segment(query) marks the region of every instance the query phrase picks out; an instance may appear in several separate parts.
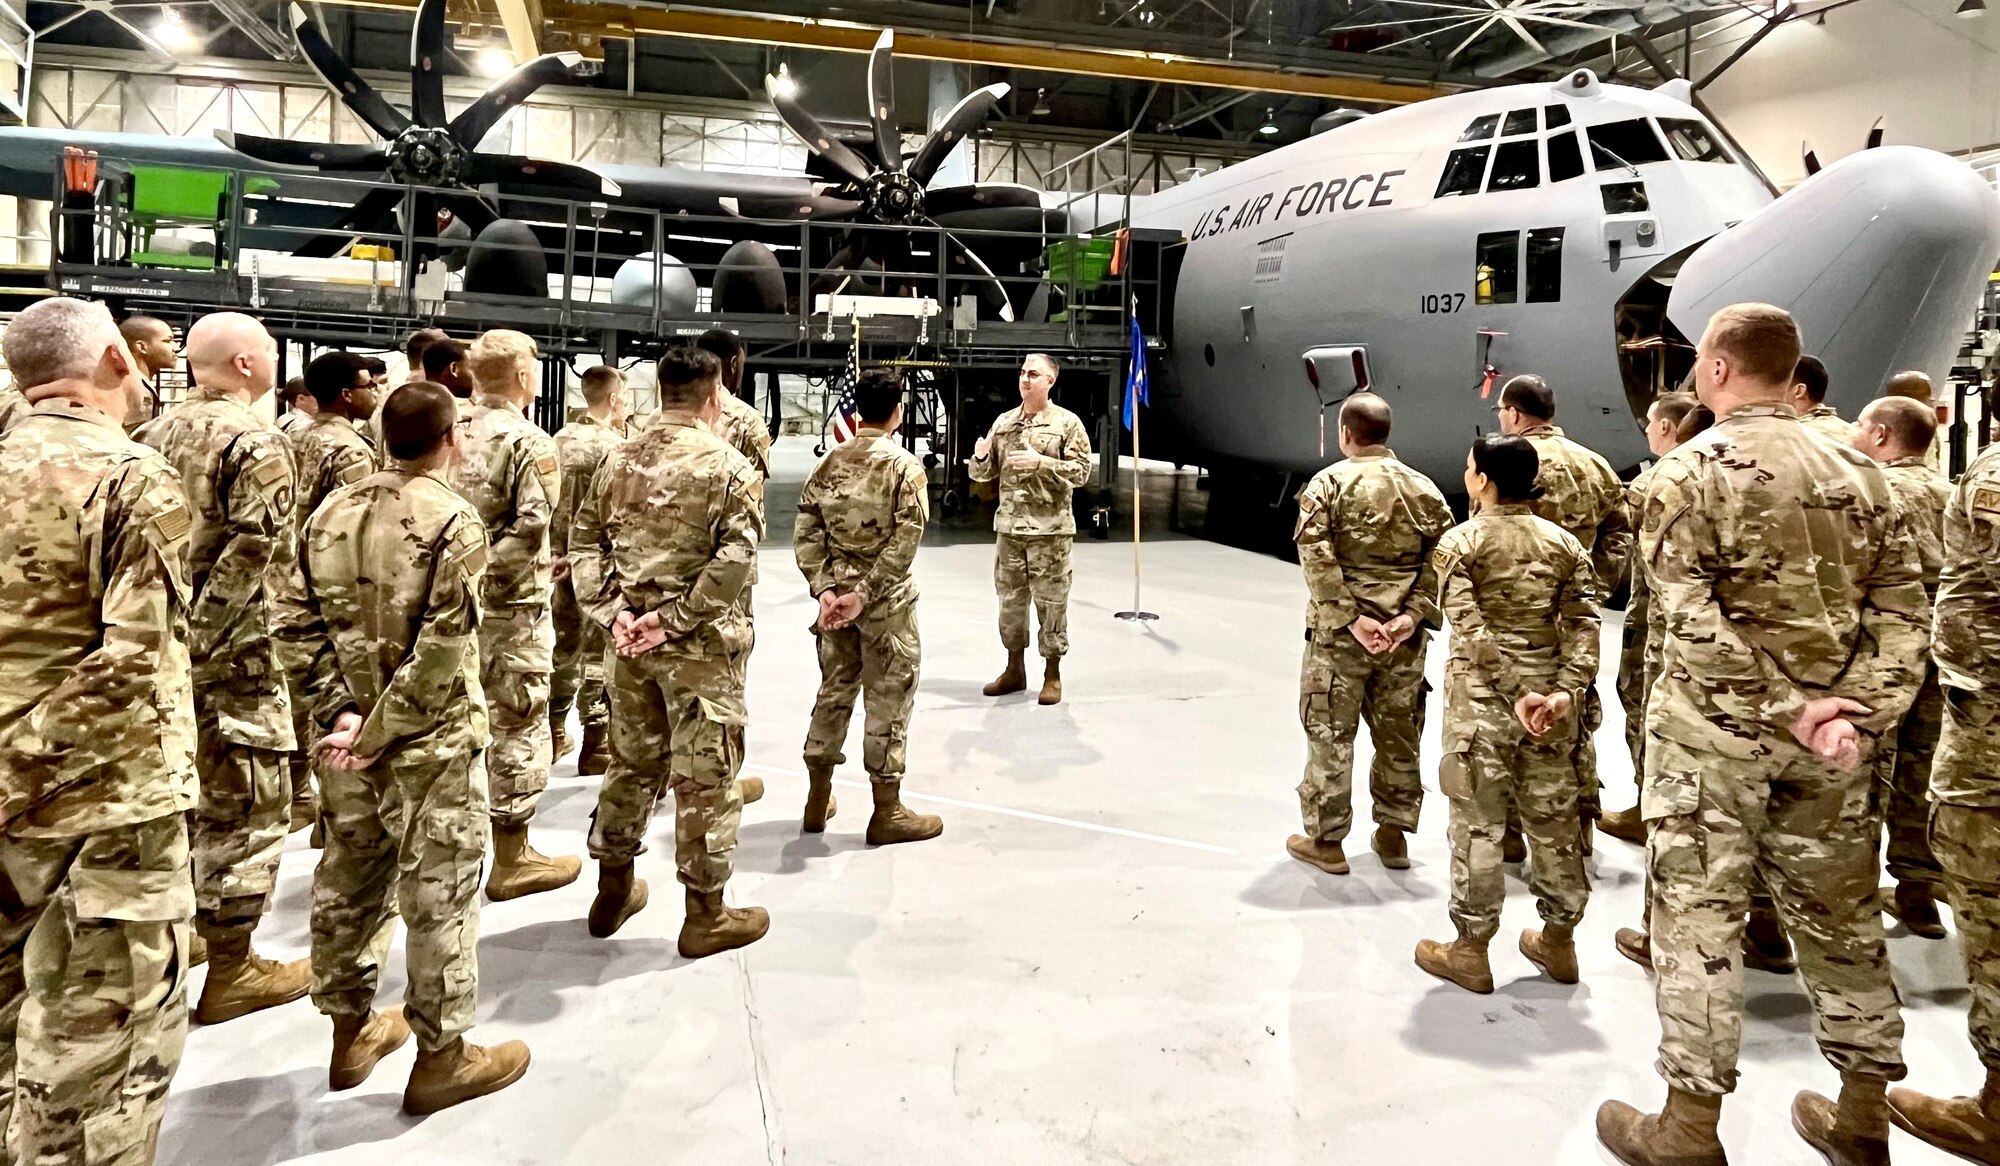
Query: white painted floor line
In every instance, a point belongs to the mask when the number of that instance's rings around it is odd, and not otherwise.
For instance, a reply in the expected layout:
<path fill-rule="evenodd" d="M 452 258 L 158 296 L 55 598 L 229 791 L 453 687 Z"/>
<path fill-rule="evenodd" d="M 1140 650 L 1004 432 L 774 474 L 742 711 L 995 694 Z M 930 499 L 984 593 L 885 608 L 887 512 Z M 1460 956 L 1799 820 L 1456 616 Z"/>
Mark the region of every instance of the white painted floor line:
<path fill-rule="evenodd" d="M 906 800 L 926 802 L 1075 828 L 1110 835 L 1165 844 L 1226 856 L 1237 856 L 1240 852 L 1234 848 L 1175 838 L 1083 821 L 924 793 L 906 791 L 903 795 Z M 805 780 L 807 775 L 802 771 L 746 762 L 742 769 L 747 772 Z M 870 782 L 836 778 L 835 785 L 858 789 L 869 789 Z"/>

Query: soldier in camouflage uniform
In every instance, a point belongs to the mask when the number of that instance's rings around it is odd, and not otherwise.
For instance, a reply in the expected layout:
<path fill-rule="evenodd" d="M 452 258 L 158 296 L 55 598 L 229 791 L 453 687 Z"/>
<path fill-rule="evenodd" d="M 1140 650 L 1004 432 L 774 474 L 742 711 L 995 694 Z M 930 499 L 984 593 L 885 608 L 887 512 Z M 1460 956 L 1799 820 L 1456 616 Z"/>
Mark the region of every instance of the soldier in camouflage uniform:
<path fill-rule="evenodd" d="M 298 439 L 310 425 L 318 412 L 318 403 L 312 394 L 305 376 L 290 378 L 284 387 L 281 397 L 286 407 L 277 419 L 277 426 L 295 448 Z M 373 383 L 370 377 L 370 389 Z"/>
<path fill-rule="evenodd" d="M 532 338 L 512 330 L 492 330 L 475 339 L 466 359 L 479 390 L 462 413 L 468 419 L 463 454 L 451 483 L 483 516 L 491 543 L 479 632 L 483 683 L 493 741 L 487 757 L 495 857 L 485 893 L 496 901 L 549 891 L 574 882 L 582 864 L 576 856 L 545 857 L 529 844 L 529 825 L 547 783 L 554 753 L 548 711 L 553 660 L 551 523 L 560 496 L 559 457 L 553 440 L 523 412 L 536 397 L 539 352 Z"/>
<path fill-rule="evenodd" d="M 1933 382 L 1928 374 L 1915 370 L 1906 370 L 1892 375 L 1884 384 L 1881 395 L 1885 398 L 1898 397 L 1909 399 L 1922 406 L 1930 416 L 1939 431 L 1923 456 L 1924 464 L 1935 473 L 1943 474 L 1943 456 L 1946 443 L 1943 424 L 1937 418 L 1937 406 L 1933 404 L 1936 394 Z"/>
<path fill-rule="evenodd" d="M 704 350 L 677 347 L 659 361 L 662 410 L 647 430 L 611 453 L 574 520 L 569 551 L 579 605 L 611 633 L 615 655 L 607 677 L 612 753 L 590 836 L 590 854 L 600 862 L 598 892 L 587 919 L 592 936 L 607 937 L 647 903 L 646 883 L 632 874 L 655 804 L 669 784 L 674 792 L 676 865 L 685 890 L 686 916 L 677 945 L 683 957 L 697 958 L 753 943 L 770 927 L 765 910 L 726 908 L 722 897 L 731 869 L 742 802 L 736 779 L 743 757 L 746 715 L 739 655 L 748 647 L 749 629 L 738 602 L 763 531 L 763 482 L 752 465 L 708 428 L 719 411 L 719 362 Z"/>
<path fill-rule="evenodd" d="M 1933 628 L 1934 660 L 1943 694 L 1943 722 L 1930 777 L 1931 814 L 1929 840 L 1943 873 L 1943 885 L 1953 910 L 1972 993 L 1968 1035 L 1986 1073 L 1978 1093 L 1948 1100 L 1905 1089 L 1892 1090 L 1887 1100 L 1895 1125 L 1932 1145 L 1977 1163 L 2000 1163 L 2000 759 L 2000 606 L 2000 445 L 1989 445 L 1967 468 L 1954 489 L 1944 514 L 1943 557 Z"/>
<path fill-rule="evenodd" d="M 623 375 L 615 368 L 597 365 L 582 376 L 582 389 L 587 408 L 584 415 L 564 426 L 554 437 L 560 463 L 561 482 L 550 535 L 555 574 L 553 609 L 555 653 L 549 710 L 555 757 L 568 755 L 567 719 L 573 707 L 578 713 L 583 738 L 577 768 L 579 775 L 601 775 L 609 761 L 605 724 L 608 713 L 604 695 L 603 659 L 607 646 L 603 630 L 578 608 L 569 571 L 568 544 L 574 513 L 609 453 L 625 439 L 626 397 Z"/>
<path fill-rule="evenodd" d="M 175 341 L 172 326 L 157 317 L 138 315 L 128 317 L 119 324 L 121 335 L 137 362 L 138 374 L 145 390 L 139 405 L 129 413 L 125 424 L 128 434 L 158 416 L 161 410 L 157 381 L 161 373 L 179 366 L 181 355 Z"/>
<path fill-rule="evenodd" d="M 1914 935 L 1932 939 L 1944 939 L 1946 932 L 1936 906 L 1936 891 L 1943 877 L 1928 840 L 1930 770 L 1945 713 L 1935 665 L 1927 667 L 1914 704 L 1893 735 L 1884 735 L 1875 760 L 1876 793 L 1887 831 L 1887 871 L 1896 882 L 1892 911 Z M 1943 561 L 1943 522 L 1952 492 L 1952 484 L 1926 462 L 1925 453 L 1935 446 L 1936 416 L 1930 405 L 1901 397 L 1887 397 L 1870 403 L 1859 416 L 1854 447 L 1882 465 L 1899 513 L 1916 548 L 1927 598 L 1935 597 Z"/>
<path fill-rule="evenodd" d="M 712 427 L 714 433 L 750 461 L 764 483 L 770 479 L 770 450 L 772 442 L 769 424 L 761 413 L 739 395 L 745 371 L 745 352 L 735 334 L 723 329 L 709 329 L 697 339 L 695 346 L 714 355 L 720 364 L 723 389 L 718 415 Z M 758 562 L 753 558 L 748 581 L 740 594 L 739 606 L 749 630 L 749 643 L 736 660 L 747 676 L 747 666 L 755 644 L 753 591 L 758 579 Z M 765 790 L 762 778 L 738 778 L 738 789 L 745 805 L 761 800 Z"/>
<path fill-rule="evenodd" d="M 30 408 L 24 396 L 15 386 L 10 385 L 5 387 L 0 387 L 0 435 L 12 428 L 14 424 L 28 414 Z"/>
<path fill-rule="evenodd" d="M 1516 376 L 1503 386 L 1497 411 L 1502 433 L 1525 437 L 1535 447 L 1541 466 L 1542 495 L 1534 504 L 1534 513 L 1562 527 L 1584 547 L 1598 574 L 1600 600 L 1616 588 L 1630 555 L 1632 535 L 1625 511 L 1625 488 L 1607 462 L 1599 455 L 1567 437 L 1555 423 L 1556 407 L 1553 391 L 1537 376 Z M 1595 734 L 1604 719 L 1594 677 L 1586 686 L 1579 705 L 1580 731 L 1576 734 L 1573 764 L 1578 783 L 1583 854 L 1592 852 L 1592 827 L 1600 812 L 1599 783 L 1596 770 Z M 1510 816 L 1508 845 L 1509 861 L 1518 861 L 1518 831 Z"/>
<path fill-rule="evenodd" d="M 1579 975 L 1573 936 L 1590 894 L 1583 866 L 1573 759 L 1581 694 L 1597 673 L 1599 627 L 1597 574 L 1583 546 L 1558 526 L 1533 514 L 1540 463 L 1531 442 L 1498 434 L 1476 440 L 1468 456 L 1465 484 L 1477 514 L 1439 540 L 1434 555 L 1442 612 L 1451 625 L 1440 784 L 1451 805 L 1452 882 L 1451 915 L 1459 935 L 1451 942 L 1420 941 L 1415 961 L 1427 972 L 1479 994 L 1494 990 L 1487 948 L 1496 933 L 1505 896 L 1501 842 L 1510 805 L 1516 807 L 1529 840 L 1530 881 L 1545 927 L 1521 933 L 1521 953 L 1558 983 L 1576 983 Z"/>
<path fill-rule="evenodd" d="M 803 752 L 810 783 L 802 828 L 817 833 L 834 811 L 831 774 L 845 759 L 842 751 L 857 694 L 866 697 L 863 761 L 871 780 L 874 810 L 866 832 L 869 845 L 882 845 L 935 838 L 943 831 L 940 817 L 914 814 L 902 805 L 899 792 L 905 769 L 907 731 L 918 684 L 920 649 L 916 611 L 917 589 L 910 572 L 928 517 L 927 480 L 919 459 L 892 440 L 903 414 L 904 385 L 886 369 L 863 373 L 854 393 L 860 430 L 821 460 L 801 491 L 794 537 L 795 558 L 820 609 L 814 625 L 822 678 Z"/>
<path fill-rule="evenodd" d="M 418 381 L 399 388 L 381 413 L 392 466 L 335 490 L 310 521 L 282 606 L 281 633 L 308 655 L 315 723 L 329 727 L 321 748 L 327 849 L 314 874 L 312 932 L 315 1003 L 334 1023 L 329 1089 L 358 1087 L 382 1058 L 416 1035 L 419 1053 L 405 1092 L 404 1110 L 423 1115 L 505 1087 L 526 1072 L 529 1051 L 518 1041 L 487 1049 L 463 1041 L 477 1007 L 477 892 L 488 818 L 482 753 L 489 736 L 477 654 L 480 579 L 489 554 L 483 519 L 444 479 L 459 451 L 455 402 L 442 386 Z M 407 928 L 408 983 L 401 1009 L 374 1011 L 378 975 L 399 913 Z"/>
<path fill-rule="evenodd" d="M 1790 402 L 1806 428 L 1843 446 L 1851 446 L 1856 435 L 1856 425 L 1843 419 L 1833 407 L 1825 402 L 1830 382 L 1828 370 L 1816 356 L 1802 355 L 1792 375 Z"/>
<path fill-rule="evenodd" d="M 1438 626 L 1437 583 L 1430 566 L 1432 547 L 1453 522 L 1442 493 L 1430 479 L 1401 463 L 1387 446 L 1392 418 L 1389 405 L 1374 393 L 1357 393 L 1341 406 L 1338 441 L 1344 458 L 1318 473 L 1299 495 L 1295 537 L 1310 596 L 1307 639 L 1300 685 L 1300 713 L 1309 753 L 1299 793 L 1305 833 L 1287 839 L 1289 853 L 1331 874 L 1348 873 L 1343 843 L 1352 825 L 1352 774 L 1355 731 L 1365 717 L 1373 746 L 1369 788 L 1377 826 L 1371 844 L 1387 868 L 1409 867 L 1405 833 L 1416 831 L 1423 792 L 1418 755 L 1429 686 L 1423 677 L 1429 628 Z"/>
<path fill-rule="evenodd" d="M 0 790 L 0 1161 L 138 1166 L 151 1162 L 168 1087 L 179 1065 L 186 1028 L 187 924 L 194 908 L 186 818 L 196 799 L 194 708 L 187 649 L 178 632 L 186 616 L 185 545 L 191 522 L 179 484 L 164 458 L 126 437 L 120 421 L 144 396 L 133 359 L 103 305 L 51 298 L 23 310 L 4 333 L 5 362 L 36 403 L 0 440 L 0 505 L 8 516 L 0 573 Z"/>
<path fill-rule="evenodd" d="M 1797 950 L 1823 1053 L 1843 1074 L 1838 1104 L 1810 1091 L 1797 1095 L 1791 1120 L 1804 1139 L 1834 1163 L 1887 1163 L 1886 1084 L 1902 1076 L 1900 1004 L 1890 975 L 1876 890 L 1878 824 L 1869 811 L 1872 775 L 1864 764 L 1875 736 L 1894 729 L 1916 694 L 1922 671 L 1924 597 L 1914 554 L 1883 475 L 1868 459 L 1806 430 L 1785 398 L 1798 353 L 1798 332 L 1788 313 L 1752 303 L 1717 312 L 1696 349 L 1697 393 L 1721 420 L 1661 461 L 1646 497 L 1639 541 L 1665 625 L 1663 669 L 1649 704 L 1643 807 L 1648 824 L 1652 938 L 1662 1036 L 1658 1068 L 1670 1088 L 1664 1113 L 1647 1116 L 1618 1101 L 1598 1112 L 1598 1138 L 1627 1166 L 1723 1163 L 1716 1127 L 1723 1096 L 1735 1089 L 1743 1007 L 1740 938 L 1756 871 L 1763 874 Z"/>
<path fill-rule="evenodd" d="M 180 476 L 191 510 L 188 632 L 195 688 L 201 797 L 191 826 L 198 907 L 194 925 L 207 946 L 210 969 L 195 1016 L 204 1024 L 217 1023 L 302 997 L 310 986 L 307 960 L 281 966 L 252 953 L 250 939 L 270 900 L 284 837 L 290 829 L 290 790 L 285 756 L 295 745 L 286 674 L 271 637 L 267 578 L 292 554 L 294 488 L 292 461 L 283 437 L 259 418 L 252 406 L 273 388 L 277 347 L 260 323 L 242 314 L 220 313 L 201 318 L 188 332 L 187 353 L 195 384 L 191 395 L 141 430 L 141 439 L 161 452 Z"/>
<path fill-rule="evenodd" d="M 1028 618 L 1031 601 L 1036 614 L 1045 675 L 1037 703 L 1050 706 L 1061 700 L 1060 660 L 1068 650 L 1067 615 L 1075 525 L 1072 503 L 1073 490 L 1090 480 L 1092 452 L 1087 432 L 1077 415 L 1049 400 L 1061 368 L 1053 357 L 1038 353 L 1025 357 L 1017 381 L 1023 405 L 999 415 L 968 461 L 969 478 L 976 482 L 997 481 L 995 582 L 1000 604 L 999 628 L 1009 658 L 1002 674 L 983 688 L 986 696 L 1001 696 L 1026 689 L 1024 656 L 1028 643 Z"/>

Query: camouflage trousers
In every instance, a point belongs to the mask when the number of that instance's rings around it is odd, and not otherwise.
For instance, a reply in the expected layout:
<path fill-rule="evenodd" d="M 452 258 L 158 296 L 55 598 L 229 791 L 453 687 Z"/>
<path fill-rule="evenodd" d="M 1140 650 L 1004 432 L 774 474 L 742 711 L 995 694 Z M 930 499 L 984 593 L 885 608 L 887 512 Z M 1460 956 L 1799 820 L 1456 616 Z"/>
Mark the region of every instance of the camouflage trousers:
<path fill-rule="evenodd" d="M 1628 607 L 1622 629 L 1620 653 L 1616 681 L 1616 691 L 1624 716 L 1624 735 L 1627 748 L 1632 760 L 1635 779 L 1644 773 L 1645 713 L 1647 696 L 1651 687 L 1646 667 L 1647 641 L 1645 615 L 1634 610 L 1642 601 L 1643 590 L 1637 586 Z"/>
<path fill-rule="evenodd" d="M 816 630 L 821 682 L 804 747 L 804 759 L 808 765 L 838 766 L 845 761 L 842 747 L 847 736 L 857 695 L 865 701 L 863 762 L 873 780 L 899 782 L 905 773 L 907 732 L 917 692 L 921 653 L 914 600 L 898 604 L 868 607 L 856 622 L 838 630 Z"/>
<path fill-rule="evenodd" d="M 1072 577 L 1071 554 L 1074 537 L 1066 535 L 1019 536 L 1000 534 L 996 536 L 995 584 L 1000 606 L 999 629 L 1003 646 L 1010 651 L 1025 651 L 1029 642 L 1029 610 L 1032 602 L 1037 622 L 1039 655 L 1057 660 L 1068 652 L 1067 609 Z"/>
<path fill-rule="evenodd" d="M 1517 809 L 1530 850 L 1529 885 L 1547 925 L 1574 929 L 1582 920 L 1590 892 L 1582 860 L 1573 759 L 1575 721 L 1542 738 L 1531 737 L 1513 714 L 1512 702 L 1501 696 L 1473 696 L 1448 679 L 1439 785 L 1450 800 L 1449 838 L 1452 851 L 1451 916 L 1461 935 L 1484 943 L 1496 935 L 1505 896 L 1503 840 L 1510 808 Z"/>
<path fill-rule="evenodd" d="M 1879 823 L 1869 812 L 1873 775 L 1868 766 L 1843 774 L 1786 739 L 1769 739 L 1751 759 L 1692 749 L 1655 732 L 1649 737 L 1642 809 L 1649 826 L 1648 859 L 1652 887 L 1651 934 L 1662 1035 L 1657 1069 L 1670 1086 L 1698 1094 L 1732 1093 L 1737 1083 L 1743 1007 L 1742 932 L 1759 875 L 1772 896 L 1815 1012 L 1815 1035 L 1823 1055 L 1840 1071 L 1896 1079 L 1903 1077 L 1901 1004 L 1890 975 L 1877 889 Z"/>
<path fill-rule="evenodd" d="M 314 786 L 312 774 L 312 746 L 326 731 L 312 720 L 312 695 L 306 691 L 303 675 L 288 675 L 293 730 L 298 747 L 285 755 L 289 796 L 293 802 L 307 801 L 313 796 Z"/>
<path fill-rule="evenodd" d="M 477 1000 L 478 895 L 488 831 L 487 779 L 480 750 L 461 740 L 452 749 L 422 745 L 390 752 L 365 771 L 322 770 L 325 849 L 314 874 L 311 920 L 312 995 L 318 1009 L 329 1016 L 364 1015 L 372 1008 L 398 914 L 407 928 L 405 1014 L 420 1048 L 432 1051 L 450 1043 L 472 1026 Z"/>
<path fill-rule="evenodd" d="M 575 708 L 582 727 L 603 724 L 609 714 L 604 689 L 604 658 L 609 639 L 604 628 L 579 610 L 569 578 L 556 582 L 552 610 L 554 630 L 554 665 L 550 687 L 549 714 L 551 725 L 565 723 L 571 709 Z"/>
<path fill-rule="evenodd" d="M 504 608 L 484 613 L 478 629 L 482 684 L 489 708 L 491 743 L 486 758 L 491 819 L 503 825 L 523 825 L 530 821 L 547 786 L 553 758 L 553 737 L 549 717 L 554 632 L 548 608 L 538 608 Z"/>
<path fill-rule="evenodd" d="M 149 1166 L 171 1079 L 180 1065 L 188 1017 L 185 994 L 188 923 L 194 904 L 185 816 L 176 814 L 81 837 L 0 839 L 0 1029 L 0 1132 L 12 1127 L 12 1143 L 0 1158 L 29 1166 Z"/>
<path fill-rule="evenodd" d="M 1352 776 L 1356 730 L 1366 720 L 1373 749 L 1370 772 L 1370 791 L 1376 824 L 1416 831 L 1423 793 L 1418 753 L 1429 686 L 1423 677 L 1427 635 L 1420 630 L 1395 651 L 1372 655 L 1345 630 L 1315 633 L 1305 651 L 1300 684 L 1300 715 L 1307 739 L 1307 762 L 1298 792 L 1305 835 L 1321 842 L 1337 843 L 1344 840 L 1352 828 Z"/>
<path fill-rule="evenodd" d="M 609 657 L 607 687 L 611 708 L 608 734 L 612 752 L 589 839 L 589 854 L 599 862 L 624 863 L 642 853 L 651 815 L 664 791 L 671 786 L 675 801 L 676 862 L 679 880 L 693 891 L 721 891 L 731 874 L 742 805 L 736 779 L 743 760 L 746 717 L 740 655 L 699 657 L 665 655 L 658 649 L 638 657 Z"/>
<path fill-rule="evenodd" d="M 1988 793 L 1969 803 L 1935 801 L 1930 814 L 1929 842 L 1943 873 L 1943 887 L 1951 906 L 1972 993 L 1969 1020 L 1970 1041 L 1984 1066 L 2000 1073 L 2000 799 Z M 2000 698 L 1954 688 L 1944 690 L 1941 731 L 1934 759 L 1934 777 L 1940 789 L 2000 789 Z"/>
<path fill-rule="evenodd" d="M 198 723 L 196 763 L 200 782 L 200 799 L 189 820 L 196 900 L 195 929 L 208 939 L 225 932 L 253 932 L 265 912 L 274 887 L 281 850 L 289 828 L 290 785 L 285 753 L 226 740 L 212 720 Z"/>
<path fill-rule="evenodd" d="M 1888 875 L 1899 882 L 1938 883 L 1943 878 L 1929 841 L 1929 787 L 1931 765 L 1942 728 L 1944 705 L 1936 667 L 1928 668 L 1916 699 L 1893 738 L 1885 737 L 1880 744 L 1874 767 L 1878 817 L 1884 821 L 1887 833 L 1886 864 Z"/>

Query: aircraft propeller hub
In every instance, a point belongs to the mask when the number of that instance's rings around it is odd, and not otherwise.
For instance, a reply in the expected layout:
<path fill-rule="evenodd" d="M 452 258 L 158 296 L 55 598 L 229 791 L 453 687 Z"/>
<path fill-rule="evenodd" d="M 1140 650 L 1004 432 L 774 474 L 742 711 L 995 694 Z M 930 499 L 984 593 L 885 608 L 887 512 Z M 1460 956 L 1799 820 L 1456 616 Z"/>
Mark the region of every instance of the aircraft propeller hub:
<path fill-rule="evenodd" d="M 434 186 L 457 185 L 467 153 L 453 138 L 448 129 L 413 125 L 388 145 L 389 171 L 398 180 L 409 184 Z"/>
<path fill-rule="evenodd" d="M 879 172 L 870 179 L 864 194 L 864 211 L 869 217 L 886 224 L 907 224 L 923 218 L 924 188 L 912 175 L 901 172 Z"/>

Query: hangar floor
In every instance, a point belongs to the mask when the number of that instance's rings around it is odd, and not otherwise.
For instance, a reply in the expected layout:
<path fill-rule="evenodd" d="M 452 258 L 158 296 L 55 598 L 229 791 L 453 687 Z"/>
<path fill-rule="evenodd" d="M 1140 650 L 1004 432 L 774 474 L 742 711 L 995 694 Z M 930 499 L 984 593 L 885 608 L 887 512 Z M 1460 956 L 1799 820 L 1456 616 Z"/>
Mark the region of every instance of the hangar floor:
<path fill-rule="evenodd" d="M 860 842 L 868 798 L 858 764 L 842 772 L 841 812 L 821 839 L 799 835 L 800 747 L 816 681 L 807 598 L 788 554 L 791 501 L 812 460 L 809 440 L 780 442 L 751 676 L 750 772 L 767 778 L 769 796 L 746 811 L 731 901 L 769 907 L 772 933 L 744 952 L 694 963 L 679 959 L 669 820 L 641 863 L 654 903 L 609 943 L 583 931 L 594 874 L 554 894 L 483 907 L 479 1041 L 525 1037 L 535 1060 L 520 1086 L 419 1122 L 398 1112 L 409 1048 L 353 1093 L 325 1092 L 329 1026 L 304 1002 L 190 1034 L 158 1157 L 173 1166 L 266 1166 L 278 1163 L 1219 1163 L 1469 1161 L 1505 1166 L 1597 1163 L 1591 1115 L 1607 1096 L 1657 1105 L 1651 981 L 1612 950 L 1611 933 L 1639 915 L 1639 852 L 1607 839 L 1595 859 L 1596 891 L 1582 935 L 1583 985 L 1556 986 L 1512 950 L 1518 928 L 1536 925 L 1532 902 L 1515 879 L 1494 963 L 1500 991 L 1482 999 L 1429 979 L 1410 963 L 1418 938 L 1448 936 L 1445 803 L 1433 794 L 1408 872 L 1386 872 L 1367 850 L 1363 807 L 1352 876 L 1329 878 L 1283 855 L 1303 751 L 1294 695 L 1303 593 L 1297 568 L 1276 559 L 1170 535 L 1148 546 L 1146 604 L 1164 618 L 1146 626 L 1112 619 L 1131 599 L 1130 543 L 1078 543 L 1066 703 L 1044 710 L 1027 694 L 992 702 L 978 691 L 998 666 L 987 536 L 939 529 L 919 557 L 926 674 L 911 739 L 911 802 L 947 820 L 941 841 L 871 851 Z M 1790 980 L 1750 973 L 1743 1088 L 1725 1111 L 1724 1136 L 1737 1160 L 1772 1166 L 1818 1162 L 1788 1126 L 1792 1092 L 1837 1085 L 1812 1044 L 1808 1003 Z M 1948 1094 L 1976 1084 L 1956 941 L 1923 942 L 1896 929 L 1890 944 L 1908 1007 L 1911 1085 Z M 293 835 L 260 949 L 303 956 L 313 853 Z M 536 831 L 545 851 L 580 854 L 596 784 L 559 764 Z M 1633 799 L 1614 701 L 1602 737 L 1608 805 Z M 1899 1163 L 1949 1160 L 1896 1133 Z M 402 987 L 400 939 L 381 995 L 393 1003 Z"/>

